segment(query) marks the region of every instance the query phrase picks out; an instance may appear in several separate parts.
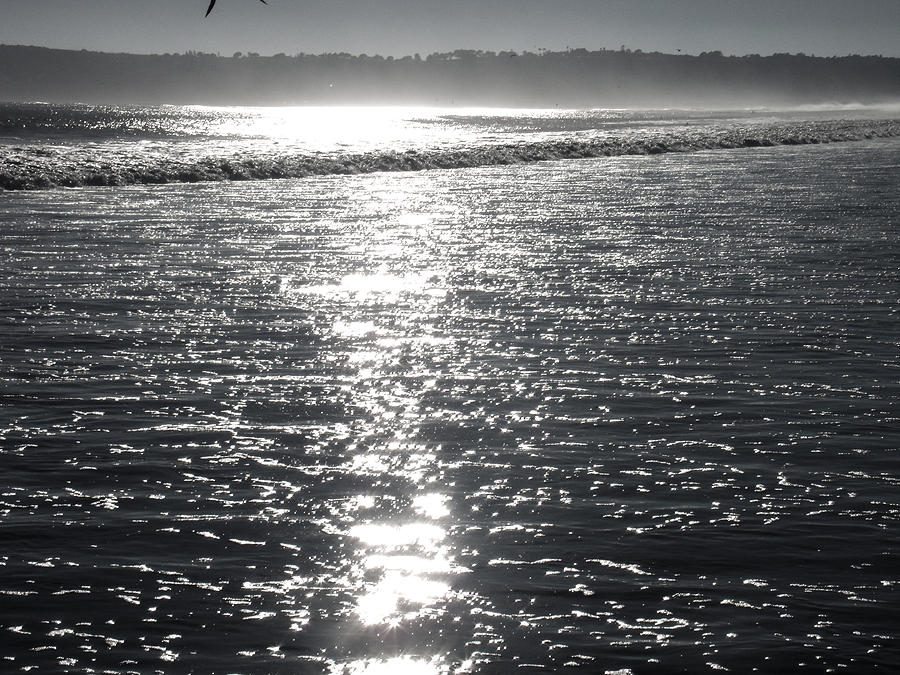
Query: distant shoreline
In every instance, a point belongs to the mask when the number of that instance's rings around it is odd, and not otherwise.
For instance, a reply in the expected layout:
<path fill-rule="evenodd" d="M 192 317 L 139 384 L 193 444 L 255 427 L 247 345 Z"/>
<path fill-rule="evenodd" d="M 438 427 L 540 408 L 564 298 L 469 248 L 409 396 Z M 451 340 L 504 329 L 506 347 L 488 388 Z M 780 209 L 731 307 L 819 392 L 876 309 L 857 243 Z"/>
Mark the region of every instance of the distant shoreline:
<path fill-rule="evenodd" d="M 341 53 L 262 56 L 238 53 L 228 56 L 196 52 L 181 54 L 128 54 L 54 49 L 41 47 L 0 45 L 0 100 L 128 104 L 275 105 L 415 105 L 551 107 L 690 107 L 705 106 L 868 105 L 900 101 L 900 58 L 875 56 L 818 57 L 801 54 L 726 56 L 717 51 L 698 55 L 670 54 L 623 49 L 525 52 L 464 50 L 398 58 Z"/>

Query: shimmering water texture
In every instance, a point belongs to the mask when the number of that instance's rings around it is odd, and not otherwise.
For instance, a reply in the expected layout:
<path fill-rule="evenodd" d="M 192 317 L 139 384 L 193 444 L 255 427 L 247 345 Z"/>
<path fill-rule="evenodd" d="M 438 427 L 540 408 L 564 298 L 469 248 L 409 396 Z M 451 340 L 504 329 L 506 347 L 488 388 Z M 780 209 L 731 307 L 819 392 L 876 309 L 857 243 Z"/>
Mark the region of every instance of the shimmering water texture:
<path fill-rule="evenodd" d="M 900 140 L 872 140 L 828 146 L 780 147 L 550 162 L 506 167 L 268 181 L 6 193 L 0 203 L 0 443 L 0 670 L 7 672 L 438 674 L 507 673 L 892 672 L 897 668 L 898 508 L 898 243 Z"/>

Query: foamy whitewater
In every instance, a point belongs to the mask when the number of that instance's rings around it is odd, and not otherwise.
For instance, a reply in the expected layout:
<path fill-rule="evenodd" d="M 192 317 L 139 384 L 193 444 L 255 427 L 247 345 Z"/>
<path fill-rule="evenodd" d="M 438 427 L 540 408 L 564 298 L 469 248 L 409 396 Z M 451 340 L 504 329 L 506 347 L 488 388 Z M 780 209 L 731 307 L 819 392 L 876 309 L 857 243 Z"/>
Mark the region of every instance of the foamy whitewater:
<path fill-rule="evenodd" d="M 295 108 L 273 109 L 174 107 L 152 108 L 121 108 L 86 106 L 10 105 L 0 106 L 0 188 L 15 189 L 290 178 L 324 175 L 494 166 L 555 160 L 783 145 L 812 144 L 900 136 L 900 121 L 867 117 L 860 119 L 810 119 L 811 114 L 719 113 L 672 111 L 586 111 L 446 110 L 395 108 Z"/>
<path fill-rule="evenodd" d="M 894 672 L 900 660 L 897 627 L 900 401 L 900 127 L 888 111 L 522 111 L 516 110 L 123 108 L 34 104 L 0 106 L 0 398 L 0 673 L 257 673 L 434 675 L 568 672 L 628 674 Z"/>

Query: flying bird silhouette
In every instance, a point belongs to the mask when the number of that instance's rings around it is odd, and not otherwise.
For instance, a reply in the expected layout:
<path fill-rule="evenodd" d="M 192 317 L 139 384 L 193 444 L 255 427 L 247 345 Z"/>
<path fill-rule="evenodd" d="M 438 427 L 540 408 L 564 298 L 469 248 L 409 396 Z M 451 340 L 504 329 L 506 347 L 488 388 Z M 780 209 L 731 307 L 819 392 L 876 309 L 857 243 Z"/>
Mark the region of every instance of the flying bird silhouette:
<path fill-rule="evenodd" d="M 208 17 L 214 7 L 216 3 L 216 0 L 211 0 L 205 15 L 206 16 Z M 264 4 L 269 4 L 264 0 L 259 0 Z"/>

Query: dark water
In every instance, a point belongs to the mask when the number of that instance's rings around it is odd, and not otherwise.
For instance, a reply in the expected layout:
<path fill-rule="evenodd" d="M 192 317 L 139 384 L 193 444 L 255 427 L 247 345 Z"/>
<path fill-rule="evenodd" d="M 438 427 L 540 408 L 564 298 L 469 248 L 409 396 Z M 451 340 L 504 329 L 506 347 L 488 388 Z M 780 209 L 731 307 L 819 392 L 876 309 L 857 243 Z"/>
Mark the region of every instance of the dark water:
<path fill-rule="evenodd" d="M 6 193 L 0 202 L 0 672 L 430 673 L 891 672 L 897 668 L 898 516 L 900 512 L 898 445 L 900 142 L 885 140 L 822 146 L 766 148 L 544 163 L 521 166 L 278 181 Z"/>

